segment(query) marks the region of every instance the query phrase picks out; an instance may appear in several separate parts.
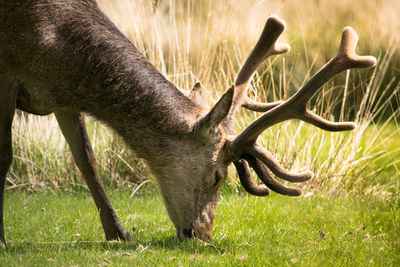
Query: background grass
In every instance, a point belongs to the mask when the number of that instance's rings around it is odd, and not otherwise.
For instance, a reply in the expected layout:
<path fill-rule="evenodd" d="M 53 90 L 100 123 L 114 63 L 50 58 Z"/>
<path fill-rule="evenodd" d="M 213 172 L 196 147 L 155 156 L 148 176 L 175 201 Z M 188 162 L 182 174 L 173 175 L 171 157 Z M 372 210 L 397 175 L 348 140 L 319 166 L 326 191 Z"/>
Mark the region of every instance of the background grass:
<path fill-rule="evenodd" d="M 53 116 L 41 117 L 18 113 L 13 124 L 14 162 L 7 177 L 5 211 L 6 236 L 9 248 L 1 252 L 0 265 L 109 265 L 113 264 L 164 265 L 214 264 L 237 265 L 399 265 L 400 133 L 399 119 L 400 94 L 399 17 L 400 1 L 394 0 L 278 1 L 203 0 L 193 1 L 163 0 L 150 1 L 120 0 L 99 0 L 100 7 L 165 76 L 186 93 L 199 80 L 206 89 L 210 106 L 233 83 L 241 65 L 253 47 L 269 14 L 277 14 L 287 22 L 287 29 L 280 40 L 288 42 L 292 48 L 290 53 L 269 59 L 256 73 L 250 87 L 250 97 L 262 101 L 287 99 L 318 69 L 337 52 L 342 29 L 349 24 L 359 33 L 358 53 L 375 55 L 379 60 L 375 69 L 347 71 L 328 83 L 313 99 L 309 107 L 326 118 L 337 121 L 354 120 L 358 124 L 355 131 L 344 133 L 329 133 L 298 121 L 285 122 L 267 129 L 258 141 L 279 159 L 284 166 L 294 171 L 309 169 L 316 174 L 312 180 L 301 185 L 307 197 L 291 198 L 276 195 L 266 198 L 248 196 L 239 184 L 234 168 L 229 168 L 229 178 L 223 188 L 216 214 L 213 241 L 209 243 L 194 241 L 179 243 L 161 201 L 155 181 L 142 162 L 131 155 L 121 140 L 112 131 L 88 117 L 88 130 L 96 155 L 100 175 L 124 224 L 137 240 L 128 244 L 103 242 L 103 234 L 94 205 Z M 235 126 L 238 132 L 258 117 L 258 113 L 240 110 Z"/>
<path fill-rule="evenodd" d="M 379 58 L 376 69 L 347 71 L 328 83 L 311 101 L 310 108 L 326 118 L 337 121 L 356 120 L 357 130 L 346 133 L 329 133 L 306 124 L 293 121 L 282 123 L 267 130 L 259 141 L 279 159 L 283 165 L 292 170 L 310 169 L 316 174 L 312 181 L 302 185 L 305 190 L 314 192 L 370 194 L 382 196 L 398 196 L 400 191 L 400 129 L 398 120 L 400 111 L 399 54 L 398 48 L 399 42 L 400 23 L 395 11 L 400 8 L 399 2 L 394 0 L 382 1 L 303 1 L 300 6 L 298 1 L 218 1 L 212 0 L 190 1 L 160 1 L 108 0 L 99 2 L 102 9 L 163 74 L 186 93 L 196 81 L 201 81 L 207 92 L 207 99 L 211 105 L 233 83 L 241 65 L 257 40 L 268 15 L 272 13 L 278 14 L 287 21 L 287 29 L 281 38 L 292 46 L 291 52 L 286 55 L 274 57 L 266 62 L 256 74 L 250 88 L 250 96 L 260 101 L 269 101 L 287 99 L 319 68 L 336 53 L 343 27 L 351 24 L 360 35 L 358 50 L 359 54 L 370 54 Z M 55 120 L 52 116 L 43 118 L 23 114 L 16 117 L 13 126 L 14 151 L 15 159 L 7 180 L 7 189 L 38 190 L 86 190 Z M 133 159 L 120 139 L 112 132 L 91 119 L 88 126 L 91 139 L 96 152 L 100 175 L 107 187 L 135 187 L 144 181 L 148 187 L 154 185 L 153 180 L 140 160 Z M 243 110 L 237 115 L 236 126 L 238 132 L 260 115 Z M 241 190 L 233 167 L 229 173 L 229 184 Z"/>

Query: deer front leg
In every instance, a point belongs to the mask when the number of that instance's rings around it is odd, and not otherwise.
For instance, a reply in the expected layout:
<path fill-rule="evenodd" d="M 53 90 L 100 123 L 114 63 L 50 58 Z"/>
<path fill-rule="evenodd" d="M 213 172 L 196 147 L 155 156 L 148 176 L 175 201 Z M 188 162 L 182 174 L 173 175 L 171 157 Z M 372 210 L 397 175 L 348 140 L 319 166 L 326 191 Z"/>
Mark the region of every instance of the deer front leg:
<path fill-rule="evenodd" d="M 10 167 L 12 160 L 12 143 L 11 130 L 12 122 L 15 110 L 17 90 L 10 89 L 0 88 L 2 90 L 0 94 L 0 157 L 0 249 L 5 248 L 6 244 L 4 235 L 3 214 L 4 193 L 4 189 L 5 185 L 6 175 Z"/>
<path fill-rule="evenodd" d="M 59 112 L 55 112 L 56 118 L 64 136 L 68 143 L 73 155 L 74 159 L 86 182 L 91 193 L 99 213 L 105 234 L 107 240 L 116 240 L 120 239 L 126 241 L 131 241 L 134 239 L 124 227 L 115 212 L 108 198 L 99 178 L 97 171 L 95 158 L 86 129 L 85 122 L 83 114 L 77 113 Z"/>

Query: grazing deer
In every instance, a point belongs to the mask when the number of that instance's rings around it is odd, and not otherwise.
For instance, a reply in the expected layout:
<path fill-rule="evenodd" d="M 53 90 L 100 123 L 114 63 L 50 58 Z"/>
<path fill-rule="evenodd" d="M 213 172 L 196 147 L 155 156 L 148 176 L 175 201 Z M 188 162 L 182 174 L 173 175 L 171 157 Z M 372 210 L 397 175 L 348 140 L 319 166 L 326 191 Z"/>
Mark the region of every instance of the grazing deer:
<path fill-rule="evenodd" d="M 350 122 L 336 123 L 327 121 L 307 109 L 307 103 L 319 88 L 337 74 L 347 69 L 370 67 L 376 64 L 375 58 L 370 56 L 359 56 L 354 53 L 358 35 L 349 27 L 344 29 L 338 54 L 323 67 L 294 95 L 285 102 L 259 103 L 252 100 L 247 96 L 247 90 L 251 77 L 258 67 L 267 57 L 287 52 L 290 46 L 276 42 L 285 27 L 284 21 L 274 16 L 269 17 L 259 40 L 240 71 L 235 84 L 224 94 L 210 111 L 206 111 L 199 102 L 200 85 L 196 84 L 189 98 L 185 96 L 152 65 L 100 10 L 95 0 L 15 0 L 0 2 L 0 189 L 1 204 L 0 245 L 5 248 L 3 220 L 3 198 L 6 174 L 12 161 L 11 128 L 15 108 L 38 115 L 54 114 L 72 152 L 74 159 L 86 182 L 96 204 L 107 240 L 132 240 L 131 236 L 119 220 L 100 181 L 96 168 L 95 157 L 86 131 L 83 112 L 89 114 L 114 129 L 146 164 L 156 176 L 169 215 L 176 228 L 178 239 L 183 240 L 195 236 L 204 240 L 210 239 L 218 191 L 226 177 L 228 165 L 233 161 L 244 189 L 252 195 L 265 196 L 270 194 L 270 189 L 284 195 L 299 196 L 300 190 L 283 185 L 273 178 L 273 174 L 289 182 L 304 182 L 314 175 L 309 171 L 297 174 L 285 170 L 271 154 L 257 143 L 257 138 L 264 130 L 272 125 L 292 118 L 302 120 L 329 131 L 352 130 L 356 126 Z M 234 130 L 234 115 L 240 107 L 265 113 L 236 136 Z M 259 185 L 251 179 L 250 166 L 264 184 Z"/>

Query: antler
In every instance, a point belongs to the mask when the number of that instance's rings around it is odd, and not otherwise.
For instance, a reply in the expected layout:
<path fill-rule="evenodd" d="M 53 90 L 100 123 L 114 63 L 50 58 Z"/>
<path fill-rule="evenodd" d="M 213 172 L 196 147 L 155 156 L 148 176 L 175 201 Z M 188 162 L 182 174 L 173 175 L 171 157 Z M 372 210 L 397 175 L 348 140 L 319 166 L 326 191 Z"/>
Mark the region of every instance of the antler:
<path fill-rule="evenodd" d="M 290 47 L 286 44 L 275 43 L 285 27 L 284 22 L 273 15 L 268 19 L 261 37 L 238 75 L 232 107 L 227 120 L 231 126 L 235 112 L 241 106 L 257 111 L 268 111 L 252 123 L 238 135 L 230 139 L 229 148 L 236 159 L 246 160 L 255 171 L 263 183 L 272 190 L 281 194 L 297 196 L 301 194 L 298 189 L 287 187 L 274 180 L 269 169 L 277 176 L 290 182 L 302 182 L 309 179 L 314 175 L 310 171 L 296 174 L 288 171 L 266 150 L 256 143 L 258 136 L 266 129 L 275 124 L 292 118 L 299 119 L 312 124 L 322 129 L 330 131 L 342 131 L 354 129 L 355 125 L 353 122 L 331 122 L 324 119 L 307 109 L 307 103 L 319 88 L 345 69 L 373 67 L 376 63 L 376 59 L 371 56 L 359 56 L 354 53 L 358 37 L 355 31 L 350 26 L 344 29 L 340 46 L 338 53 L 324 66 L 294 95 L 285 102 L 265 103 L 259 103 L 250 101 L 247 95 L 247 88 L 251 78 L 256 69 L 268 56 L 287 52 Z M 234 161 L 244 188 L 250 193 L 256 195 L 270 194 L 263 185 L 259 186 L 252 181 L 248 165 Z"/>
<path fill-rule="evenodd" d="M 233 128 L 234 124 L 234 117 L 237 110 L 242 106 L 253 111 L 264 112 L 282 103 L 282 101 L 271 103 L 260 103 L 250 99 L 247 95 L 248 87 L 252 77 L 258 67 L 264 60 L 270 56 L 285 53 L 290 50 L 290 46 L 288 44 L 275 42 L 286 27 L 284 21 L 275 16 L 270 16 L 267 20 L 262 33 L 256 45 L 247 59 L 240 72 L 235 83 L 235 90 L 231 108 L 228 115 L 223 122 L 229 132 L 227 133 L 234 135 L 235 133 Z M 244 160 L 238 160 L 233 162 L 237 170 L 241 183 L 246 191 L 257 196 L 265 196 L 270 194 L 270 190 L 264 185 L 257 185 L 251 178 L 251 173 L 248 163 Z"/>
<path fill-rule="evenodd" d="M 282 103 L 281 101 L 270 103 L 262 103 L 254 101 L 247 96 L 248 87 L 252 77 L 258 67 L 269 56 L 286 53 L 290 50 L 290 46 L 285 43 L 277 43 L 278 38 L 284 30 L 286 26 L 283 20 L 275 16 L 270 16 L 267 20 L 262 33 L 256 45 L 242 67 L 235 82 L 235 91 L 231 109 L 228 116 L 225 121 L 227 125 L 233 125 L 234 116 L 239 107 L 242 106 L 253 111 L 264 112 Z"/>

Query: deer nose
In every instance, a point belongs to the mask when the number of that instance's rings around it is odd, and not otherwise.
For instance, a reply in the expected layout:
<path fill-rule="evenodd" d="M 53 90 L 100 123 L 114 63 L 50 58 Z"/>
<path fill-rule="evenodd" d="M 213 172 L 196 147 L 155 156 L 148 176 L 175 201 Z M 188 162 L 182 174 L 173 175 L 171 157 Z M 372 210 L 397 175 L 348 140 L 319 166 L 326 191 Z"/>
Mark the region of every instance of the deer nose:
<path fill-rule="evenodd" d="M 212 234 L 212 222 L 210 223 L 211 222 L 203 223 L 205 222 L 199 223 L 199 221 L 196 221 L 194 225 L 194 235 L 198 238 L 202 240 L 207 242 L 211 240 Z"/>
<path fill-rule="evenodd" d="M 195 230 L 195 236 L 200 239 L 206 242 L 207 242 L 211 241 L 212 233 L 212 229 L 203 229 L 199 232 L 196 232 Z"/>

